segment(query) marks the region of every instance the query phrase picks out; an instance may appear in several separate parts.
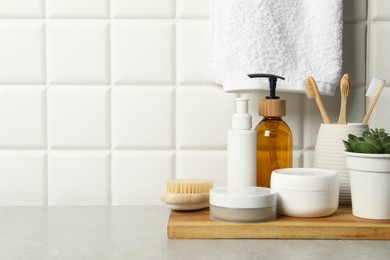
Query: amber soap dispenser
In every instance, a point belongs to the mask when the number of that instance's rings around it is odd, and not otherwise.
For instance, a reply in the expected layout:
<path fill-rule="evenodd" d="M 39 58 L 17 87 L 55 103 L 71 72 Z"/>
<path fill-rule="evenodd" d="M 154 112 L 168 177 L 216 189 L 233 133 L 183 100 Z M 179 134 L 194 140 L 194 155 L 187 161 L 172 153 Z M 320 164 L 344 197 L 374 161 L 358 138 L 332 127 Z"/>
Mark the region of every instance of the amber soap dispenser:
<path fill-rule="evenodd" d="M 257 134 L 257 186 L 264 187 L 270 187 L 270 181 L 272 172 L 277 169 L 286 168 L 292 168 L 293 142 L 291 130 L 282 118 L 286 113 L 286 101 L 279 98 L 276 94 L 276 84 L 278 78 L 284 80 L 284 78 L 276 75 L 268 74 L 249 74 L 249 78 L 255 78 L 264 77 L 269 78 L 270 90 L 270 95 L 263 100 L 260 100 L 259 107 L 259 115 L 263 117 L 262 121 L 256 126 L 255 130 Z"/>

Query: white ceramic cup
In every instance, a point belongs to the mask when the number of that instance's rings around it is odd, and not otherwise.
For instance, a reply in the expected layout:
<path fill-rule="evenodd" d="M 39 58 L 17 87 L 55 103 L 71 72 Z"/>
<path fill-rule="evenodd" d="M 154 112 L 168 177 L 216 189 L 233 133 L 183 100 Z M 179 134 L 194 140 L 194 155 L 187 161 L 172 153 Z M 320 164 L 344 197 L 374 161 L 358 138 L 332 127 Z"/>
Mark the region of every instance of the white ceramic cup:
<path fill-rule="evenodd" d="M 355 123 L 351 123 L 346 125 L 334 124 L 321 124 L 317 138 L 316 146 L 314 151 L 313 168 L 319 168 L 333 170 L 338 173 L 340 186 L 340 196 L 339 194 L 340 204 L 351 204 L 351 197 L 349 173 L 343 152 L 345 148 L 342 140 L 348 140 L 348 134 L 361 135 L 363 131 L 366 131 L 370 128 L 366 125 Z"/>

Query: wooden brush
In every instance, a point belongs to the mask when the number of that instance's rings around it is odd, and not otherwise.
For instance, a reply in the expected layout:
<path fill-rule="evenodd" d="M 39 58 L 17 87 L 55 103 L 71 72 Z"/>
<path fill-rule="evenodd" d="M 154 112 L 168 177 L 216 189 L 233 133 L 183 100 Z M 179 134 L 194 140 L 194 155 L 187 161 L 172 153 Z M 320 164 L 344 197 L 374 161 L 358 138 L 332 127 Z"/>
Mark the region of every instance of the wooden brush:
<path fill-rule="evenodd" d="M 367 88 L 366 96 L 371 98 L 374 100 L 372 100 L 370 105 L 362 122 L 362 124 L 367 124 L 375 106 L 383 89 L 385 85 L 386 80 L 373 79 L 370 84 L 368 90 Z"/>
<path fill-rule="evenodd" d="M 323 105 L 321 98 L 320 93 L 317 86 L 316 82 L 312 76 L 309 76 L 307 80 L 305 80 L 306 94 L 309 99 L 311 99 L 315 98 L 315 100 L 316 102 L 322 117 L 324 124 L 331 124 L 330 119 Z"/>
<path fill-rule="evenodd" d="M 340 83 L 341 101 L 340 111 L 338 120 L 338 124 L 347 124 L 346 116 L 346 112 L 347 98 L 349 93 L 350 83 L 350 78 L 348 74 L 344 74 L 342 78 Z"/>
<path fill-rule="evenodd" d="M 195 210 L 205 208 L 209 206 L 209 192 L 213 185 L 212 180 L 192 179 L 174 179 L 167 181 L 166 190 L 162 193 L 161 197 L 161 201 L 165 202 L 168 207 L 174 210 Z"/>

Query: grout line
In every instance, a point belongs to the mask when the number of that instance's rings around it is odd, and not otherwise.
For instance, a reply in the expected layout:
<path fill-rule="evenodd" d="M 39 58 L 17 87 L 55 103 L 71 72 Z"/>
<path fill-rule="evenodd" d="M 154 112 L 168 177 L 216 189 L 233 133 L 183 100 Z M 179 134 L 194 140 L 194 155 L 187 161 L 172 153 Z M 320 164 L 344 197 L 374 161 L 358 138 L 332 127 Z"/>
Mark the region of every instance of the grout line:
<path fill-rule="evenodd" d="M 107 181 L 106 185 L 107 191 L 106 205 L 108 206 L 112 206 L 112 160 L 112 152 L 109 152 L 109 154 L 107 158 L 107 164 L 108 164 L 106 168 L 107 170 Z"/>
<path fill-rule="evenodd" d="M 366 45 L 365 52 L 365 65 L 364 63 L 365 69 L 365 90 L 367 90 L 368 86 L 368 84 L 367 83 L 370 76 L 370 72 L 369 70 L 370 66 L 369 62 L 370 64 L 369 50 L 371 42 L 370 39 L 371 29 L 371 25 L 372 21 L 370 21 L 371 17 L 370 12 L 370 6 L 369 1 L 366 1 L 366 29 L 365 33 L 366 33 L 365 37 L 366 41 L 365 40 Z M 368 100 L 366 96 L 364 96 L 364 111 L 366 112 L 367 110 Z"/>
<path fill-rule="evenodd" d="M 48 61 L 48 40 L 47 33 L 48 29 L 47 16 L 48 15 L 47 8 L 47 0 L 43 1 L 44 9 L 44 26 L 45 30 L 44 45 L 45 51 L 44 49 L 45 57 L 45 91 L 46 89 L 45 98 L 45 123 L 46 128 L 45 137 L 46 145 L 45 166 L 45 205 L 48 206 L 49 204 L 49 150 L 49 96 L 48 72 L 49 70 Z"/>
<path fill-rule="evenodd" d="M 48 206 L 49 204 L 49 193 L 48 176 L 48 153 L 46 152 L 44 156 L 45 159 L 44 160 L 43 166 L 44 170 L 44 177 L 45 175 L 44 184 L 44 206 Z"/>
<path fill-rule="evenodd" d="M 108 110 L 107 113 L 109 118 L 108 119 L 109 124 L 111 124 L 107 127 L 108 133 L 110 146 L 108 159 L 109 160 L 107 170 L 107 187 L 107 203 L 110 207 L 112 204 L 112 171 L 113 173 L 112 164 L 113 151 L 112 138 L 112 102 L 112 90 L 110 85 L 108 91 L 108 96 L 107 100 L 108 104 L 107 106 Z"/>
<path fill-rule="evenodd" d="M 177 176 L 177 165 L 178 145 L 177 147 L 178 142 L 177 127 L 178 123 L 177 110 L 177 100 L 178 78 L 178 45 L 179 47 L 178 40 L 178 20 L 179 20 L 177 16 L 177 5 L 176 1 L 173 1 L 173 8 L 174 14 L 173 18 L 174 30 L 174 40 L 173 44 L 174 44 L 173 48 L 174 62 L 174 77 L 175 81 L 174 85 L 173 102 L 173 139 L 174 153 L 173 157 L 171 178 L 175 179 Z"/>
<path fill-rule="evenodd" d="M 111 11 L 112 7 L 112 1 L 110 0 L 107 5 L 108 11 L 108 22 L 109 26 L 108 41 L 109 55 L 108 60 L 109 66 L 108 71 L 109 69 L 109 102 L 108 106 L 109 112 L 109 121 L 108 119 L 109 125 L 109 141 L 110 145 L 109 160 L 107 170 L 108 171 L 107 175 L 107 202 L 108 206 L 112 206 L 113 203 L 112 198 L 113 197 L 112 192 L 113 167 L 113 150 L 114 152 L 113 145 L 113 81 L 112 56 L 113 58 L 112 51 L 112 15 Z"/>
<path fill-rule="evenodd" d="M 112 194 L 113 190 L 112 186 L 113 172 L 113 150 L 114 152 L 113 145 L 113 81 L 112 56 L 113 58 L 112 51 L 112 11 L 111 13 L 112 7 L 112 2 L 113 1 L 109 0 L 107 7 L 108 9 L 108 13 L 109 33 L 108 37 L 109 37 L 108 41 L 109 55 L 108 61 L 109 65 L 109 103 L 108 107 L 109 111 L 109 141 L 110 145 L 109 160 L 109 164 L 107 168 L 108 173 L 107 174 L 107 202 L 108 206 L 112 206 L 113 202 L 112 200 L 113 196 Z"/>
<path fill-rule="evenodd" d="M 112 8 L 112 0 L 107 0 L 106 3 L 108 3 L 107 6 L 108 18 L 104 18 L 107 19 L 111 20 L 112 16 L 112 12 L 111 14 Z"/>

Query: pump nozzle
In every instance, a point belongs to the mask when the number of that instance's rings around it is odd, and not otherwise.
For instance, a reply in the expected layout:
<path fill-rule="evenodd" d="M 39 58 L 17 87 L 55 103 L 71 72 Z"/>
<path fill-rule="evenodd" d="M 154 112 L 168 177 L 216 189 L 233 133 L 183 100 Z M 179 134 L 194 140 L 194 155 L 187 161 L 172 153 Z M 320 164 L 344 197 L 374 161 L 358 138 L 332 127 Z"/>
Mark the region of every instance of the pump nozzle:
<path fill-rule="evenodd" d="M 276 86 L 277 78 L 279 78 L 283 80 L 285 80 L 285 78 L 283 77 L 271 74 L 265 74 L 259 73 L 261 74 L 249 74 L 247 75 L 251 78 L 258 78 L 260 77 L 265 78 L 269 78 L 270 86 L 270 96 L 267 96 L 266 99 L 279 99 L 278 95 L 277 97 L 276 94 Z"/>
<path fill-rule="evenodd" d="M 248 130 L 251 129 L 252 125 L 252 118 L 250 114 L 248 112 L 248 103 L 249 99 L 247 98 L 236 98 L 236 111 L 232 118 L 232 129 L 244 129 Z"/>

